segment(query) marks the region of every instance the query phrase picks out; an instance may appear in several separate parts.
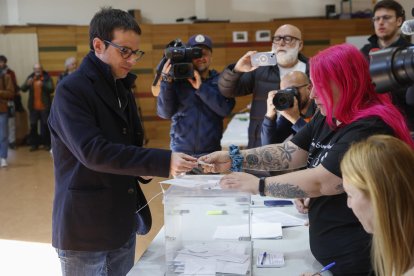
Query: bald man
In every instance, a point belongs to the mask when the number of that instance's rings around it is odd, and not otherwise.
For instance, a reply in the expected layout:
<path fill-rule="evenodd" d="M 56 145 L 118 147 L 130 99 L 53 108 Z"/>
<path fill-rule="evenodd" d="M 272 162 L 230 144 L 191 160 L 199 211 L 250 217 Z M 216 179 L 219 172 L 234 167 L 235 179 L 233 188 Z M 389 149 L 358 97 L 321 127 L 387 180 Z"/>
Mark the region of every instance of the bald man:
<path fill-rule="evenodd" d="M 49 74 L 45 71 L 43 69 L 41 64 L 36 63 L 33 67 L 33 72 L 27 78 L 21 88 L 23 92 L 29 91 L 29 97 L 28 104 L 30 123 L 30 132 L 29 137 L 30 151 L 36 151 L 42 144 L 45 150 L 49 151 L 51 143 L 49 129 L 47 125 L 47 121 L 49 114 L 52 100 L 51 95 L 54 90 L 53 82 Z M 40 136 L 38 129 L 38 123 L 40 120 Z"/>
<path fill-rule="evenodd" d="M 252 66 L 250 58 L 257 51 L 249 51 L 234 64 L 228 66 L 222 73 L 219 80 L 219 88 L 221 93 L 227 98 L 242 96 L 252 94 L 252 102 L 250 114 L 250 120 L 248 132 L 249 135 L 248 148 L 252 148 L 261 146 L 261 130 L 262 124 L 266 111 L 266 102 L 269 91 L 278 90 L 280 87 L 280 81 L 284 75 L 294 71 L 300 71 L 309 74 L 308 59 L 299 53 L 303 47 L 302 35 L 300 30 L 295 26 L 287 24 L 278 28 L 274 34 L 272 41 L 272 46 L 271 51 L 275 53 L 277 57 L 277 65 L 271 66 L 256 67 Z"/>
<path fill-rule="evenodd" d="M 262 124 L 261 135 L 261 141 L 262 145 L 281 143 L 295 135 L 299 130 L 309 122 L 316 110 L 316 106 L 309 96 L 310 95 L 311 85 L 308 77 L 305 73 L 298 71 L 294 71 L 285 75 L 280 82 L 280 89 L 294 88 L 298 94 L 293 99 L 293 106 L 282 110 L 277 110 L 273 103 L 274 96 L 281 90 L 272 91 L 268 92 L 267 105 L 267 110 Z"/>

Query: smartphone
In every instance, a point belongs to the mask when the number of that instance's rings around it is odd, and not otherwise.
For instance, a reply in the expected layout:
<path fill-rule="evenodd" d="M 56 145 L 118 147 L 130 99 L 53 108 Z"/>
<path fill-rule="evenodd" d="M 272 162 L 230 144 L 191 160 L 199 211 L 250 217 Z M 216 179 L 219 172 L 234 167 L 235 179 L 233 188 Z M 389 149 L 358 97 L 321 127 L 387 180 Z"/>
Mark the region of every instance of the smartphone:
<path fill-rule="evenodd" d="M 276 55 L 275 53 L 271 52 L 259 52 L 252 55 L 251 56 L 251 62 L 252 66 L 273 66 L 277 64 Z"/>
<path fill-rule="evenodd" d="M 272 207 L 279 206 L 286 206 L 293 205 L 293 202 L 290 200 L 264 200 L 264 205 L 267 206 L 274 206 Z"/>

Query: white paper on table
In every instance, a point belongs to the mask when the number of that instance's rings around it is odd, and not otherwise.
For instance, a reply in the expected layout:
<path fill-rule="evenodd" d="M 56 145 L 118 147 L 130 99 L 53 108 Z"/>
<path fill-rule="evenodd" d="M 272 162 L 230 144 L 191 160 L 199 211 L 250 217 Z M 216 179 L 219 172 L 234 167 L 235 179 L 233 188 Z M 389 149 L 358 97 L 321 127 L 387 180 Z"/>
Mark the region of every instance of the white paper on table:
<path fill-rule="evenodd" d="M 220 179 L 224 176 L 222 175 L 183 175 L 185 176 L 180 176 L 176 178 L 170 179 L 160 182 L 162 184 L 166 184 L 183 187 L 187 188 L 191 188 L 214 189 L 221 189 L 219 183 Z"/>
<path fill-rule="evenodd" d="M 248 224 L 244 224 L 242 225 L 222 226 L 218 226 L 214 234 L 213 239 L 230 239 L 237 240 L 241 237 L 249 237 L 249 226 Z"/>
<path fill-rule="evenodd" d="M 252 238 L 255 239 L 264 239 L 268 238 L 273 239 L 280 239 L 283 237 L 282 232 L 282 227 L 281 223 L 254 223 L 253 221 L 252 228 Z"/>
<path fill-rule="evenodd" d="M 285 213 L 277 210 L 274 209 L 276 208 L 270 208 L 267 210 L 262 210 L 259 212 L 253 212 L 252 217 L 252 222 L 253 224 L 258 223 L 263 223 L 267 222 L 267 223 L 271 222 L 276 223 L 281 223 L 282 227 L 301 226 L 305 225 L 307 221 L 307 219 L 303 218 L 301 218 L 291 215 Z M 307 216 L 299 214 L 301 215 L 300 216 L 306 217 Z"/>

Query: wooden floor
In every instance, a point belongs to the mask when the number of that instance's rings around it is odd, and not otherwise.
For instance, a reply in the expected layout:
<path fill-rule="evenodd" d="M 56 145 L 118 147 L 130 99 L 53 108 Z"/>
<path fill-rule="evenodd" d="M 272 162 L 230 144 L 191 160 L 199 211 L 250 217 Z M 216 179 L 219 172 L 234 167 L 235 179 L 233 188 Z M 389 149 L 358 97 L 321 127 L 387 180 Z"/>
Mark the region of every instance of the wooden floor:
<path fill-rule="evenodd" d="M 9 167 L 0 169 L 0 240 L 8 240 L 45 243 L 51 244 L 51 220 L 54 185 L 53 166 L 51 156 L 49 152 L 41 149 L 34 152 L 30 152 L 28 147 L 20 147 L 16 150 L 10 150 L 8 159 Z M 153 200 L 150 204 L 153 220 L 153 226 L 149 234 L 143 236 L 139 236 L 137 242 L 136 259 L 139 258 L 162 226 L 163 224 L 163 215 L 162 194 Z M 144 192 L 148 200 L 161 191 L 160 187 L 158 183 L 163 178 L 157 178 L 147 185 L 143 185 Z M 168 148 L 168 141 L 150 141 L 147 147 L 157 147 Z M 0 256 L 7 256 L 7 252 L 3 252 L 0 244 Z M 0 259 L 0 264 L 4 261 Z"/>

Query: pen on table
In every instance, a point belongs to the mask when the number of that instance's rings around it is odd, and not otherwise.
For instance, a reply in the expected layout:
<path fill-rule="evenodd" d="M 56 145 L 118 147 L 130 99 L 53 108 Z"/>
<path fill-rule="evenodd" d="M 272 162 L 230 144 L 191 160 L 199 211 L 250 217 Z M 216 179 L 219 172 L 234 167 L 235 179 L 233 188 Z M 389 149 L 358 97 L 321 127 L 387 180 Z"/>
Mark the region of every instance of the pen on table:
<path fill-rule="evenodd" d="M 264 252 L 262 256 L 262 258 L 260 264 L 263 265 L 266 255 L 267 257 L 267 252 Z"/>
<path fill-rule="evenodd" d="M 328 270 L 336 264 L 337 263 L 333 262 L 329 264 L 321 269 L 320 271 L 313 274 L 311 275 L 314 276 L 315 276 L 322 273 L 327 270 Z"/>

